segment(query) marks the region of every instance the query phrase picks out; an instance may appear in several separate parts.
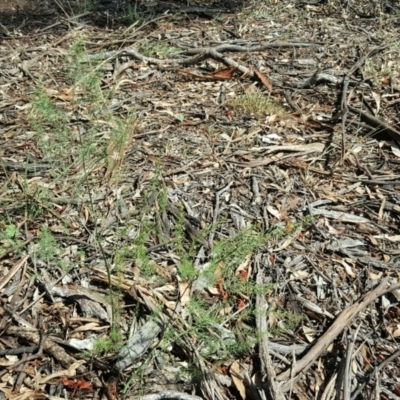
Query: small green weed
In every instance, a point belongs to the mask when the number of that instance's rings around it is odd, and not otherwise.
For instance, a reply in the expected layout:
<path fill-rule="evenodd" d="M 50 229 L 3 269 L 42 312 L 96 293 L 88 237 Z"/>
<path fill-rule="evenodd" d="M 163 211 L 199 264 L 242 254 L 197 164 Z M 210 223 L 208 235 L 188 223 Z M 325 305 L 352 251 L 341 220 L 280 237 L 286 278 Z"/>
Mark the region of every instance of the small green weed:
<path fill-rule="evenodd" d="M 30 115 L 30 119 L 32 126 L 36 132 L 39 147 L 43 152 L 45 161 L 52 161 L 63 157 L 67 157 L 70 152 L 71 146 L 71 132 L 67 122 L 68 120 L 66 113 L 61 108 L 56 105 L 54 101 L 46 92 L 43 88 L 38 88 L 35 92 L 31 102 L 32 106 L 32 110 Z"/>
<path fill-rule="evenodd" d="M 106 145 L 106 163 L 107 171 L 104 178 L 116 179 L 122 171 L 122 167 L 124 164 L 125 156 L 132 142 L 136 124 L 136 115 L 132 109 L 126 118 L 127 119 L 115 118 L 111 118 L 109 123 L 111 127 Z"/>
<path fill-rule="evenodd" d="M 181 49 L 174 47 L 172 47 L 162 42 L 158 42 L 151 44 L 147 44 L 142 47 L 140 49 L 143 55 L 150 57 L 155 56 L 170 56 L 178 53 L 182 50 Z"/>
<path fill-rule="evenodd" d="M 84 37 L 80 37 L 69 47 L 68 68 L 69 72 L 68 75 L 73 85 L 74 96 L 81 105 L 86 107 L 89 112 L 98 112 L 102 109 L 104 97 L 107 92 L 102 90 L 101 83 L 101 71 L 96 67 L 99 63 L 95 60 L 88 61 L 84 59 L 87 54 Z"/>
<path fill-rule="evenodd" d="M 244 93 L 244 94 L 228 102 L 232 108 L 241 110 L 248 114 L 252 114 L 258 117 L 267 114 L 277 114 L 279 115 L 284 113 L 284 109 L 279 105 L 269 96 L 264 94 L 261 90 L 253 86 Z"/>
<path fill-rule="evenodd" d="M 4 224 L 0 223 L 0 244 L 1 242 L 0 251 L 0 255 L 6 251 L 13 248 L 17 247 L 20 241 L 18 239 L 18 235 L 19 231 L 17 226 L 9 221 L 8 222 Z"/>
<path fill-rule="evenodd" d="M 136 4 L 132 5 L 131 3 L 128 3 L 125 8 L 124 11 L 125 17 L 124 15 L 123 21 L 126 25 L 130 25 L 134 24 L 136 25 L 141 22 L 143 18 L 142 14 L 138 11 L 137 6 Z"/>
<path fill-rule="evenodd" d="M 98 6 L 98 0 L 76 0 L 72 3 L 68 1 L 67 2 L 64 6 L 64 12 L 70 15 L 70 17 L 81 14 L 87 12 L 94 11 Z"/>
<path fill-rule="evenodd" d="M 52 232 L 48 228 L 44 228 L 40 231 L 39 240 L 37 241 L 37 245 L 35 249 L 35 254 L 37 258 L 40 262 L 45 264 L 49 266 L 56 265 L 66 272 L 70 267 L 70 262 L 68 258 L 64 258 L 63 255 L 64 250 L 57 241 Z"/>
<path fill-rule="evenodd" d="M 64 112 L 60 108 L 56 107 L 51 99 L 44 89 L 39 87 L 35 92 L 33 100 L 31 102 L 35 115 L 36 123 L 48 125 L 53 128 L 57 128 L 63 125 L 66 121 L 66 117 Z"/>
<path fill-rule="evenodd" d="M 23 194 L 24 200 L 24 205 L 25 213 L 29 221 L 33 221 L 40 216 L 46 211 L 49 197 L 50 197 L 50 193 L 48 188 L 39 186 L 33 183 L 31 185 L 25 180 L 20 179 L 19 186 Z"/>
<path fill-rule="evenodd" d="M 96 356 L 102 356 L 113 355 L 117 353 L 120 349 L 124 343 L 123 342 L 124 338 L 121 330 L 117 328 L 118 327 L 114 323 L 108 335 L 97 338 L 94 343 L 94 347 L 92 351 L 91 350 L 91 355 Z"/>
<path fill-rule="evenodd" d="M 273 310 L 268 313 L 269 325 L 269 332 L 274 336 L 278 336 L 291 330 L 295 329 L 304 318 L 302 314 L 293 313 L 286 310 L 279 309 L 277 310 Z"/>

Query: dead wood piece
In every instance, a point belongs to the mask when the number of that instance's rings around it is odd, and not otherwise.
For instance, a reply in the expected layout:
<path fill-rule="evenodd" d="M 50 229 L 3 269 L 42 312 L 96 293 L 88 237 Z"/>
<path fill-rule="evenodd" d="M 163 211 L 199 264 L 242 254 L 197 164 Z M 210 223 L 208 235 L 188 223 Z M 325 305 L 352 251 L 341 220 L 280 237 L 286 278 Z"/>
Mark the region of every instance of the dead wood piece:
<path fill-rule="evenodd" d="M 359 182 L 363 184 L 372 185 L 385 185 L 389 186 L 400 185 L 400 181 L 396 181 L 378 180 L 372 180 L 356 179 L 352 179 L 344 178 L 347 180 L 351 182 Z"/>
<path fill-rule="evenodd" d="M 168 11 L 169 12 L 175 14 L 175 13 L 192 14 L 200 14 L 205 15 L 220 14 L 226 12 L 227 12 L 227 10 L 219 8 L 196 7 L 190 6 L 171 6 L 171 4 L 169 4 L 159 3 L 156 8 L 157 11 L 164 12 Z"/>
<path fill-rule="evenodd" d="M 261 166 L 265 166 L 289 157 L 294 158 L 304 156 L 304 155 L 316 152 L 317 153 L 322 153 L 324 149 L 325 145 L 321 143 L 310 143 L 312 144 L 300 145 L 278 146 L 270 146 L 267 150 L 265 154 L 270 154 L 275 152 L 278 154 L 267 157 L 263 157 L 262 159 L 258 160 L 251 161 L 246 163 L 228 160 L 228 162 L 240 165 L 244 167 L 251 168 L 255 168 Z M 283 152 L 298 152 L 296 153 L 292 153 L 288 155 Z"/>
<path fill-rule="evenodd" d="M 197 64 L 209 58 L 212 58 L 228 66 L 234 67 L 247 76 L 253 77 L 254 73 L 251 69 L 239 64 L 230 58 L 222 55 L 221 52 L 229 51 L 238 52 L 248 52 L 265 50 L 270 48 L 293 47 L 303 47 L 318 46 L 321 44 L 313 43 L 268 43 L 260 45 L 246 46 L 223 44 L 215 47 L 187 49 L 181 53 L 188 55 L 197 54 L 193 57 L 189 58 L 165 59 L 159 59 L 145 56 L 138 51 L 134 46 L 127 49 L 106 52 L 99 54 L 93 54 L 84 58 L 82 62 L 87 62 L 91 60 L 112 60 L 116 58 L 125 56 L 133 58 L 137 60 L 154 64 L 191 65 Z M 323 72 L 317 71 L 315 74 L 305 81 L 290 84 L 288 85 L 297 88 L 309 88 L 320 82 L 329 82 L 335 84 L 339 83 L 341 79 Z M 273 84 L 279 86 L 283 85 L 283 82 L 272 81 Z"/>
<path fill-rule="evenodd" d="M 386 131 L 392 138 L 396 140 L 400 140 L 400 131 L 390 126 L 390 125 L 383 121 L 370 114 L 355 107 L 348 105 L 347 107 L 349 111 L 359 115 L 372 125 L 377 128 L 382 128 L 382 131 Z"/>
<path fill-rule="evenodd" d="M 0 350 L 0 356 L 15 355 L 17 355 L 27 353 L 34 353 L 38 351 L 39 350 L 39 346 L 25 346 L 27 347 L 23 347 L 8 349 Z"/>
<path fill-rule="evenodd" d="M 203 400 L 203 398 L 195 395 L 190 395 L 186 393 L 183 393 L 175 391 L 163 391 L 165 392 L 161 392 L 154 394 L 149 395 L 133 398 L 129 398 L 129 400 L 162 400 L 166 399 L 173 400 Z"/>
<path fill-rule="evenodd" d="M 354 223 L 369 223 L 370 221 L 369 219 L 348 213 L 338 211 L 334 211 L 320 208 L 313 208 L 309 211 L 311 215 L 322 215 L 328 218 L 345 222 Z"/>
<path fill-rule="evenodd" d="M 259 345 L 260 350 L 261 372 L 262 380 L 267 383 L 267 387 L 264 389 L 269 392 L 268 394 L 271 399 L 284 400 L 284 395 L 276 381 L 276 376 L 269 351 L 268 324 L 268 318 L 260 311 L 266 311 L 267 307 L 265 296 L 259 293 L 256 298 L 256 306 L 259 311 L 257 314 L 256 321 L 258 332 L 261 338 Z M 259 267 L 259 263 L 257 259 L 257 265 L 258 269 L 257 274 L 257 283 L 261 285 L 263 282 L 263 277 L 264 271 Z"/>
<path fill-rule="evenodd" d="M 213 58 L 227 66 L 236 68 L 246 76 L 254 77 L 255 73 L 251 69 L 241 65 L 232 59 L 221 54 L 221 51 L 259 51 L 267 49 L 270 44 L 259 46 L 247 47 L 224 45 L 214 47 L 185 50 L 184 54 L 198 54 L 191 58 L 163 59 L 159 59 L 145 56 L 139 52 L 136 48 L 132 47 L 128 49 L 106 52 L 99 54 L 93 54 L 84 58 L 82 62 L 87 62 L 91 60 L 96 60 L 100 61 L 105 60 L 112 60 L 119 57 L 130 57 L 141 61 L 159 65 L 163 64 L 178 65 L 185 65 L 187 66 L 197 64 L 209 58 Z M 289 83 L 271 79 L 271 83 L 275 86 L 282 86 L 300 89 L 306 89 L 314 87 L 321 83 L 329 83 L 337 85 L 341 82 L 341 78 L 327 73 L 323 71 L 317 71 L 310 77 L 303 81 Z M 273 47 L 280 47 L 277 42 Z M 303 42 L 302 47 L 306 46 Z"/>
<path fill-rule="evenodd" d="M 327 331 L 320 337 L 303 358 L 297 361 L 293 368 L 289 369 L 277 376 L 277 381 L 287 381 L 282 387 L 282 390 L 286 392 L 290 389 L 293 383 L 293 380 L 288 381 L 293 375 L 295 381 L 298 379 L 301 372 L 305 372 L 311 365 L 316 360 L 344 329 L 351 324 L 355 317 L 371 303 L 381 296 L 396 289 L 400 288 L 400 283 L 394 284 L 388 287 L 389 278 L 385 278 L 376 288 L 368 292 L 360 299 L 341 313 Z"/>
<path fill-rule="evenodd" d="M 341 129 L 342 130 L 341 135 L 341 163 L 345 162 L 344 161 L 345 153 L 345 142 L 346 124 L 348 112 L 347 101 L 347 92 L 349 84 L 349 80 L 348 76 L 345 76 L 343 80 L 342 96 L 341 103 L 342 120 Z"/>
<path fill-rule="evenodd" d="M 10 161 L 5 160 L 1 158 L 0 159 L 0 172 L 4 169 L 12 171 L 27 172 L 37 172 L 46 171 L 52 168 L 53 167 L 49 164 L 39 163 L 21 163 Z"/>
<path fill-rule="evenodd" d="M 120 351 L 117 357 L 118 361 L 116 363 L 115 367 L 120 371 L 125 369 L 132 365 L 135 360 L 144 354 L 162 330 L 164 325 L 160 322 L 149 320 L 133 335 L 123 347 Z"/>
<path fill-rule="evenodd" d="M 8 272 L 6 276 L 3 277 L 0 281 L 0 292 L 6 285 L 14 276 L 20 269 L 25 263 L 29 257 L 29 255 L 26 255 L 18 262 L 14 265 L 12 269 Z"/>
<path fill-rule="evenodd" d="M 385 366 L 393 361 L 400 356 L 400 350 L 397 350 L 390 356 L 380 364 L 371 371 L 368 375 L 369 379 L 364 379 L 363 383 L 354 391 L 351 397 L 351 400 L 355 400 L 360 395 L 367 384 L 369 382 L 373 382 L 372 380 L 374 376 L 376 376 L 377 372 L 380 372 Z"/>
<path fill-rule="evenodd" d="M 303 353 L 312 346 L 305 344 L 298 344 L 286 345 L 274 342 L 268 341 L 268 346 L 269 350 L 273 351 L 279 354 L 286 355 L 293 355 L 291 354 L 299 355 Z"/>
<path fill-rule="evenodd" d="M 217 219 L 220 212 L 220 197 L 224 192 L 228 191 L 233 184 L 235 182 L 231 181 L 224 187 L 216 193 L 215 200 L 215 206 L 213 216 L 213 223 L 215 227 L 217 220 Z M 215 232 L 216 231 L 212 230 L 209 236 L 208 241 L 211 248 L 212 248 Z"/>
<path fill-rule="evenodd" d="M 69 355 L 62 347 L 52 341 L 50 338 L 46 337 L 43 343 L 43 351 L 49 354 L 53 357 L 65 368 L 69 368 L 73 364 L 77 362 L 77 360 Z M 39 345 L 41 340 L 39 332 L 37 329 L 28 329 L 21 327 L 11 326 L 6 329 L 6 334 L 20 338 L 26 340 L 35 344 Z M 77 369 L 81 373 L 85 371 L 85 368 L 81 366 Z"/>
<path fill-rule="evenodd" d="M 213 47 L 202 47 L 187 49 L 183 51 L 184 54 L 189 55 L 209 54 L 213 51 L 217 52 L 217 53 L 230 51 L 233 52 L 247 52 L 260 51 L 275 48 L 284 48 L 307 47 L 321 46 L 321 43 L 288 42 L 275 42 L 273 43 L 268 43 L 253 45 L 234 45 L 226 43 Z M 92 59 L 100 60 L 111 59 L 125 55 L 130 56 L 139 60 L 156 63 L 156 64 L 163 63 L 185 64 L 190 61 L 183 59 L 162 60 L 144 56 L 138 52 L 137 48 L 131 47 L 130 48 L 116 51 L 112 51 L 90 55 L 84 58 L 84 61 L 94 60 Z"/>
<path fill-rule="evenodd" d="M 348 76 L 352 74 L 356 71 L 364 64 L 367 59 L 377 54 L 389 46 L 386 43 L 385 45 L 379 46 L 375 48 L 374 48 L 365 56 L 360 58 L 347 73 Z"/>
<path fill-rule="evenodd" d="M 212 51 L 221 52 L 248 52 L 261 51 L 269 49 L 278 48 L 292 48 L 309 47 L 320 46 L 323 44 L 319 43 L 295 42 L 277 42 L 258 44 L 254 45 L 243 42 L 243 45 L 225 43 L 214 47 L 203 47 L 188 49 L 184 52 L 187 54 L 191 54 L 208 53 Z"/>
<path fill-rule="evenodd" d="M 351 380 L 353 372 L 352 369 L 353 354 L 356 338 L 358 334 L 362 324 L 359 324 L 353 337 L 347 339 L 351 341 L 347 345 L 347 349 L 346 356 L 343 361 L 344 368 L 342 370 L 341 378 L 343 390 L 343 399 L 350 399 L 351 387 Z"/>

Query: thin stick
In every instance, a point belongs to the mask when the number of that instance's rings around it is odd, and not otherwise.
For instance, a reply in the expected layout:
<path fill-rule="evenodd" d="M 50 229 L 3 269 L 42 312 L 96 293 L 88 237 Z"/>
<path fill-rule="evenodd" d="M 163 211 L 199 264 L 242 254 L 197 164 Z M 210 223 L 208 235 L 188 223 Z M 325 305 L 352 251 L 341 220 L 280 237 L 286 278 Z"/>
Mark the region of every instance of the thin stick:
<path fill-rule="evenodd" d="M 299 379 L 299 374 L 306 371 L 312 364 L 326 349 L 333 342 L 343 329 L 350 325 L 356 316 L 371 303 L 384 294 L 400 288 L 400 283 L 387 287 L 389 278 L 385 278 L 376 288 L 368 292 L 360 299 L 341 313 L 326 332 L 321 336 L 302 359 L 298 360 L 296 365 L 293 369 L 289 369 L 277 376 L 277 381 L 287 381 L 282 387 L 282 391 L 288 391 L 293 383 L 292 380 L 289 380 L 291 376 L 295 376 L 295 380 Z"/>

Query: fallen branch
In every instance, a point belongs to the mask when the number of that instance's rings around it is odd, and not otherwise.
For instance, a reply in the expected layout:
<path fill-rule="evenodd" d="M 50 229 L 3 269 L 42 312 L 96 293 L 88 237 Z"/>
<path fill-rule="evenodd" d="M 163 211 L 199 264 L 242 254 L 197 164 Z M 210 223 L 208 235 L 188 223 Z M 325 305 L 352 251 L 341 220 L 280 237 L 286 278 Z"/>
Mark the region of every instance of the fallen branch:
<path fill-rule="evenodd" d="M 82 62 L 97 61 L 111 61 L 119 57 L 127 57 L 152 64 L 163 65 L 187 66 L 197 64 L 209 58 L 213 59 L 220 62 L 229 67 L 233 67 L 244 74 L 245 76 L 254 77 L 255 75 L 251 69 L 241 65 L 232 59 L 221 54 L 224 51 L 248 52 L 255 51 L 261 51 L 269 48 L 290 47 L 306 47 L 319 44 L 301 43 L 269 43 L 269 44 L 253 46 L 242 46 L 226 44 L 214 47 L 189 49 L 179 54 L 196 54 L 194 57 L 170 59 L 160 59 L 144 56 L 134 46 L 127 49 L 94 54 L 84 57 Z M 322 83 L 328 83 L 336 85 L 340 83 L 343 78 L 318 70 L 308 78 L 304 80 L 296 82 L 284 82 L 272 79 L 271 82 L 274 86 L 283 86 L 298 89 L 308 89 L 316 86 Z"/>
<path fill-rule="evenodd" d="M 347 108 L 352 112 L 358 114 L 369 123 L 375 127 L 377 128 L 381 127 L 382 131 L 386 131 L 392 138 L 396 140 L 400 140 L 400 131 L 392 127 L 388 124 L 372 115 L 352 106 L 348 105 Z"/>
<path fill-rule="evenodd" d="M 272 43 L 268 43 L 253 45 L 241 45 L 225 43 L 214 47 L 204 47 L 185 49 L 180 54 L 192 55 L 196 54 L 196 58 L 182 59 L 158 59 L 142 55 L 134 46 L 127 49 L 112 51 L 89 55 L 83 61 L 112 59 L 123 56 L 130 56 L 142 61 L 158 64 L 192 64 L 192 60 L 197 58 L 199 55 L 210 54 L 214 51 L 220 53 L 228 51 L 235 52 L 248 52 L 261 51 L 276 48 L 311 47 L 323 45 L 320 43 L 286 42 L 276 42 Z"/>
<path fill-rule="evenodd" d="M 63 348 L 54 342 L 48 337 L 46 337 L 42 344 L 44 352 L 49 354 L 61 364 L 64 368 L 68 368 L 77 362 L 77 360 L 69 355 Z M 40 344 L 40 335 L 39 330 L 15 326 L 11 326 L 6 329 L 5 332 L 8 335 L 16 337 L 38 345 Z M 79 372 L 84 372 L 85 368 L 81 366 L 78 369 Z"/>
<path fill-rule="evenodd" d="M 185 54 L 192 54 L 205 53 L 213 51 L 222 52 L 228 51 L 233 52 L 250 52 L 261 51 L 269 49 L 282 48 L 304 48 L 317 46 L 321 46 L 322 43 L 296 42 L 281 42 L 265 43 L 253 45 L 246 45 L 243 41 L 243 45 L 237 44 L 230 44 L 226 43 L 213 47 L 202 47 L 196 48 L 186 49 Z"/>
<path fill-rule="evenodd" d="M 266 384 L 264 390 L 268 393 L 268 397 L 277 400 L 284 400 L 284 395 L 276 381 L 276 376 L 269 351 L 268 324 L 268 317 L 262 313 L 263 310 L 267 310 L 265 295 L 261 294 L 257 294 L 256 300 L 256 304 L 258 312 L 256 316 L 256 323 L 259 336 L 260 335 L 261 339 L 259 343 L 260 363 L 260 370 L 262 382 Z M 258 257 L 256 260 L 257 270 L 257 274 L 256 278 L 257 284 L 261 285 L 264 281 L 264 270 L 260 266 Z"/>
<path fill-rule="evenodd" d="M 340 314 L 330 327 L 315 343 L 303 358 L 297 360 L 296 365 L 277 376 L 277 381 L 288 381 L 282 386 L 281 390 L 285 391 L 289 391 L 294 381 L 289 380 L 292 375 L 296 381 L 299 377 L 299 374 L 306 371 L 312 364 L 328 347 L 345 328 L 351 324 L 355 317 L 371 303 L 381 296 L 396 289 L 400 288 L 400 283 L 387 287 L 389 278 L 385 278 L 376 288 L 367 293 L 360 299 Z"/>
<path fill-rule="evenodd" d="M 175 391 L 164 391 L 166 392 L 161 392 L 136 398 L 138 400 L 162 400 L 166 399 L 175 400 L 203 400 L 203 398 L 198 396 L 188 394 Z"/>

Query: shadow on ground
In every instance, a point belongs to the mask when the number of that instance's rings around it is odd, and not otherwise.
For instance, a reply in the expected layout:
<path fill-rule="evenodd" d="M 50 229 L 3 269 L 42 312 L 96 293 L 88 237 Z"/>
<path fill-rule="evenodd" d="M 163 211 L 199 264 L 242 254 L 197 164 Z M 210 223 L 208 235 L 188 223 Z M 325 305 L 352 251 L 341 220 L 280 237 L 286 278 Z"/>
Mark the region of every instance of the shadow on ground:
<path fill-rule="evenodd" d="M 192 15 L 208 18 L 214 18 L 218 13 L 235 12 L 241 10 L 245 4 L 243 0 L 227 1 L 226 0 L 217 2 L 208 0 L 194 1 L 176 0 L 172 1 L 144 0 L 140 1 L 110 0 L 50 0 L 46 1 L 32 0 L 0 0 L 0 36 L 12 36 L 15 29 L 27 36 L 35 31 L 48 27 L 61 20 L 73 23 L 79 22 L 100 27 L 114 28 L 119 25 L 130 25 L 133 20 L 168 12 L 172 14 L 177 13 Z"/>

